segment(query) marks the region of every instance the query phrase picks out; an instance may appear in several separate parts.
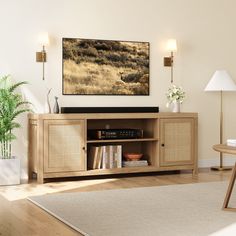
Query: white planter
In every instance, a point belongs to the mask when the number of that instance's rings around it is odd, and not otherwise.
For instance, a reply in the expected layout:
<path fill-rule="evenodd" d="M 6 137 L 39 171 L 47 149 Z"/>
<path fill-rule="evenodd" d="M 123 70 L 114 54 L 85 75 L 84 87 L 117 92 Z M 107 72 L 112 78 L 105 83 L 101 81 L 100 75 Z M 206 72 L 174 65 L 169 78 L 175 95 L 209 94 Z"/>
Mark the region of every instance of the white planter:
<path fill-rule="evenodd" d="M 1 159 L 0 157 L 0 185 L 13 185 L 20 184 L 20 159 L 18 158 L 14 158 L 14 157 L 11 159 Z"/>

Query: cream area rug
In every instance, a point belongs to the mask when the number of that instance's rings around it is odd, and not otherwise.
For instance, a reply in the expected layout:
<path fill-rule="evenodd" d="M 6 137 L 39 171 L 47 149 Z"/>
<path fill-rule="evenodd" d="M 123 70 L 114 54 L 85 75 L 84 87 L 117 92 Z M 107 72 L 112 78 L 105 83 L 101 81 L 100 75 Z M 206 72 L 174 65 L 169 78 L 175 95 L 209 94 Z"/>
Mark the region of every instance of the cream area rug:
<path fill-rule="evenodd" d="M 100 191 L 90 192 L 51 194 L 40 196 L 33 196 L 28 199 L 63 222 L 84 235 L 95 236 L 209 236 L 223 236 L 236 235 L 236 212 L 222 211 L 221 209 L 227 188 L 228 182 L 213 182 L 209 183 L 202 183 L 139 188 Z M 231 198 L 235 199 L 235 195 Z"/>

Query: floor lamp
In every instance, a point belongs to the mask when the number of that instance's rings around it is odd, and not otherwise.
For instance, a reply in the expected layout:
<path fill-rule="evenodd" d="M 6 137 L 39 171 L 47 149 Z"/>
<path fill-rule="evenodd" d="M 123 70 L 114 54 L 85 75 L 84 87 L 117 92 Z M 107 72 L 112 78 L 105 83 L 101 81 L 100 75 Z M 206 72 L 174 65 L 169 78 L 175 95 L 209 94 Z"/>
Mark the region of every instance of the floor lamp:
<path fill-rule="evenodd" d="M 236 87 L 235 83 L 229 75 L 225 70 L 217 70 L 213 75 L 211 79 L 207 85 L 205 89 L 205 91 L 216 91 L 220 92 L 220 144 L 224 143 L 223 142 L 223 102 L 222 104 L 223 96 L 223 91 L 236 91 Z M 229 170 L 233 168 L 231 167 L 229 167 L 223 166 L 223 155 L 224 154 L 220 153 L 220 166 L 214 166 L 210 168 L 213 170 L 217 170 L 221 171 L 222 170 Z"/>

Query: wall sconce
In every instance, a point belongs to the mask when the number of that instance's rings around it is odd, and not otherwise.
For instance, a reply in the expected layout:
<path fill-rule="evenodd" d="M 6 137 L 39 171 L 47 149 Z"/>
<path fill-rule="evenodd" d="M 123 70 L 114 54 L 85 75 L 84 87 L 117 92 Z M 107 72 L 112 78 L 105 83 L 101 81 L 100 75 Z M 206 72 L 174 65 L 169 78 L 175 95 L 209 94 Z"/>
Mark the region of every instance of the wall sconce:
<path fill-rule="evenodd" d="M 45 33 L 44 33 L 40 35 L 39 36 L 38 41 L 42 47 L 42 51 L 40 52 L 36 52 L 36 62 L 42 62 L 43 64 L 43 80 L 45 79 L 45 75 L 44 77 L 45 71 L 44 64 L 47 60 L 47 55 L 45 50 L 45 46 L 49 45 L 49 37 L 47 32 Z"/>
<path fill-rule="evenodd" d="M 171 67 L 171 83 L 173 83 L 173 65 L 174 59 L 173 52 L 176 52 L 177 50 L 177 46 L 176 39 L 169 39 L 167 42 L 167 48 L 166 46 L 167 51 L 170 51 L 171 52 L 171 56 L 169 57 L 164 57 L 164 66 Z"/>

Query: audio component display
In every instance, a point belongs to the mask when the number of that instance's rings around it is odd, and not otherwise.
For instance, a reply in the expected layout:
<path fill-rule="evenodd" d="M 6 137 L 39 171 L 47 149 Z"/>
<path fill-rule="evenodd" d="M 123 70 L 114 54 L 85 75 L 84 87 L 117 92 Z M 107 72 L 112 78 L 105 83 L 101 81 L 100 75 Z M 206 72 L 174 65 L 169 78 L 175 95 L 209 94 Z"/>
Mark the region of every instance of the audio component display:
<path fill-rule="evenodd" d="M 102 140 L 111 139 L 132 139 L 143 138 L 143 130 L 139 129 L 91 129 L 89 130 L 88 131 L 88 138 L 89 140 L 94 139 Z"/>

